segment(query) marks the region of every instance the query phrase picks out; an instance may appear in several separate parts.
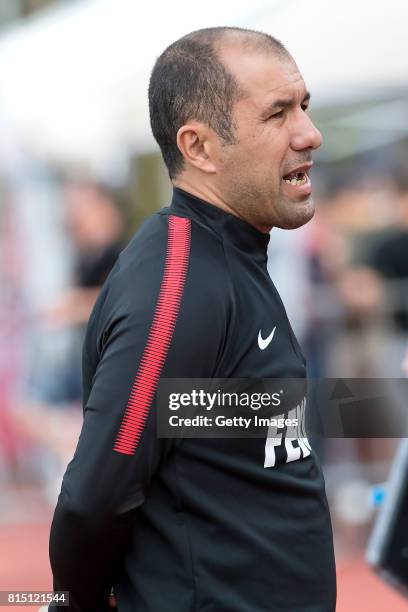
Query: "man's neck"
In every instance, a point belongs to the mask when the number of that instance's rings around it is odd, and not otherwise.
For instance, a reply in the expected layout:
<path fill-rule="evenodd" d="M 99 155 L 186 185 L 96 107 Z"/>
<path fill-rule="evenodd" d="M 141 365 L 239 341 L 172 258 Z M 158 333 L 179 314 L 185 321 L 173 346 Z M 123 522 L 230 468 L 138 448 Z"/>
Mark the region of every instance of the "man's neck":
<path fill-rule="evenodd" d="M 199 187 L 191 182 L 186 178 L 179 178 L 172 181 L 173 186 L 181 189 L 201 199 L 242 220 L 251 225 L 254 225 L 241 215 L 225 201 L 219 193 L 214 189 L 207 186 L 203 187 Z M 269 230 L 262 229 L 255 226 L 254 227 L 263 233 L 267 233 Z"/>

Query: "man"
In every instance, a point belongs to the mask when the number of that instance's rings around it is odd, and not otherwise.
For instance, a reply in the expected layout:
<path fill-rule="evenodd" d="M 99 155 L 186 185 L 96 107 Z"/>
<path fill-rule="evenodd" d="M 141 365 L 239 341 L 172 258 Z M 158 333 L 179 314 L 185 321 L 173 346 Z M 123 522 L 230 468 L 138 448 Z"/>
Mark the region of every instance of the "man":
<path fill-rule="evenodd" d="M 72 246 L 74 263 L 73 286 L 61 292 L 43 313 L 44 323 L 52 328 L 71 328 L 71 341 L 64 362 L 57 367 L 56 375 L 50 377 L 49 366 L 46 373 L 42 371 L 41 375 L 47 402 L 52 403 L 77 402 L 81 397 L 81 383 L 80 358 L 86 325 L 100 290 L 124 245 L 123 237 L 125 222 L 124 215 L 115 202 L 113 195 L 107 187 L 89 180 L 72 179 L 67 181 L 64 191 L 64 218 L 68 237 Z"/>
<path fill-rule="evenodd" d="M 50 547 L 55 589 L 70 591 L 70 609 L 86 612 L 102 611 L 113 584 L 119 612 L 188 612 L 253 612 L 257 611 L 328 612 L 335 610 L 335 576 L 331 526 L 321 470 L 305 438 L 286 438 L 281 434 L 262 439 L 159 439 L 156 435 L 155 393 L 160 378 L 304 378 L 306 365 L 281 301 L 266 271 L 266 253 L 271 227 L 297 228 L 311 219 L 314 212 L 309 175 L 313 150 L 321 145 L 321 137 L 307 114 L 309 96 L 296 64 L 280 42 L 267 35 L 235 28 L 212 28 L 191 33 L 170 46 L 158 59 L 151 75 L 149 97 L 152 128 L 175 188 L 172 203 L 147 221 L 121 255 L 99 297 L 90 320 L 84 348 L 84 423 L 75 455 L 66 472 L 52 526 Z"/>

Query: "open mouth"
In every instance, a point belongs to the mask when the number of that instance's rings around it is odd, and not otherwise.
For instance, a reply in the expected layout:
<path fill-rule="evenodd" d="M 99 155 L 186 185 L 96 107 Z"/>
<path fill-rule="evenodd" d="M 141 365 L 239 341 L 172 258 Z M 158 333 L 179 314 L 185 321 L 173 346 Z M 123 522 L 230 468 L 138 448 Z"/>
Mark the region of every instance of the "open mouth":
<path fill-rule="evenodd" d="M 308 176 L 306 172 L 293 172 L 293 173 L 283 176 L 283 179 L 287 184 L 300 186 L 306 184 L 308 180 Z"/>

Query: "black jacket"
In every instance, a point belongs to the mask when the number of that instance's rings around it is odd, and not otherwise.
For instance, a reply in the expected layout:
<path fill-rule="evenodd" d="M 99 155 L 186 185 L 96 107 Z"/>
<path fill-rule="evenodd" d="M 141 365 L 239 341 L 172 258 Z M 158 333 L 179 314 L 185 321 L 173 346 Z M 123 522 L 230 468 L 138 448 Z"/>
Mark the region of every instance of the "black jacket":
<path fill-rule="evenodd" d="M 331 525 L 321 469 L 306 438 L 296 439 L 271 434 L 263 439 L 159 439 L 156 434 L 155 394 L 159 378 L 241 378 L 306 377 L 305 362 L 279 296 L 267 272 L 266 254 L 269 237 L 237 218 L 177 188 L 170 206 L 151 216 L 122 253 L 101 292 L 90 319 L 83 352 L 84 394 L 84 421 L 76 452 L 66 471 L 51 530 L 50 551 L 55 590 L 70 590 L 70 610 L 93 612 L 104 610 L 112 583 L 115 588 L 119 612 L 332 612 L 335 608 L 335 573 Z"/>

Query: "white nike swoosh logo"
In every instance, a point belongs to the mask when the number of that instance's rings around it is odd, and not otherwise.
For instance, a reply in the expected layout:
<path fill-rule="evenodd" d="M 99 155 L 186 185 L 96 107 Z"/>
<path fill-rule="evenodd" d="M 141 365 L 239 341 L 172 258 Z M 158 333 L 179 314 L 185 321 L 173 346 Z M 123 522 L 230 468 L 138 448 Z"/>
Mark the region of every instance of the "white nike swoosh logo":
<path fill-rule="evenodd" d="M 275 329 L 276 331 L 276 326 L 275 326 L 269 336 L 265 339 L 263 339 L 261 334 L 261 330 L 259 330 L 258 339 L 258 345 L 261 351 L 262 350 L 263 350 L 267 348 L 267 347 L 270 343 L 274 335 Z"/>

